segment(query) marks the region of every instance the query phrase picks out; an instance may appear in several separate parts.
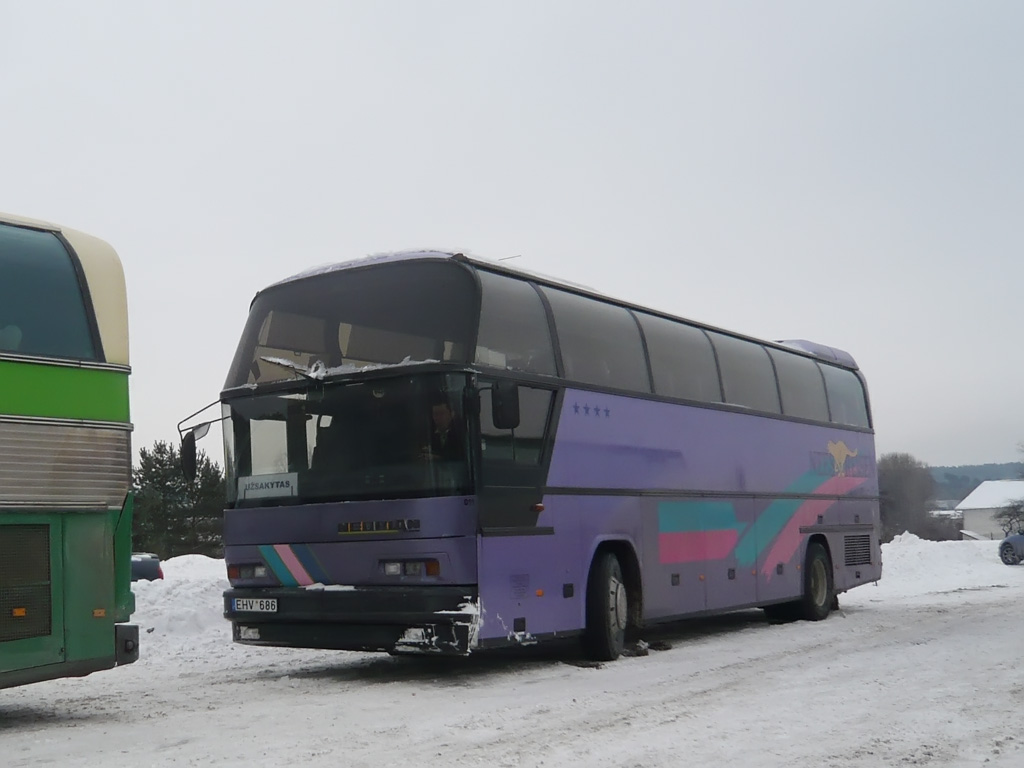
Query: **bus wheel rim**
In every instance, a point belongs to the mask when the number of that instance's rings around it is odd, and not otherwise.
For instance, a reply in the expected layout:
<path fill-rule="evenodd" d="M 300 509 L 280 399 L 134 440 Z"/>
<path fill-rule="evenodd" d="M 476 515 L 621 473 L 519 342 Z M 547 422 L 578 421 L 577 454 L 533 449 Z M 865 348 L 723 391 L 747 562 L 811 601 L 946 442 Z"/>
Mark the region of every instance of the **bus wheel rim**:
<path fill-rule="evenodd" d="M 811 580 L 810 589 L 812 600 L 816 606 L 822 606 L 826 603 L 827 581 L 827 576 L 825 570 L 824 564 L 820 559 L 813 562 L 811 568 Z"/>
<path fill-rule="evenodd" d="M 628 607 L 628 601 L 625 587 L 620 580 L 613 576 L 609 582 L 609 609 L 611 616 L 611 623 L 612 627 L 621 630 L 625 630 Z"/>

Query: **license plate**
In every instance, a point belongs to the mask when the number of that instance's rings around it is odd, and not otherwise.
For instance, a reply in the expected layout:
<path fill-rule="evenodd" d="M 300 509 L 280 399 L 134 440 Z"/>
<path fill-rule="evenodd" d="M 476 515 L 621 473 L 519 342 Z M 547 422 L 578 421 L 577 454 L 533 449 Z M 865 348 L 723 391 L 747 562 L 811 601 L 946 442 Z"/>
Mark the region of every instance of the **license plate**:
<path fill-rule="evenodd" d="M 269 598 L 233 598 L 233 611 L 238 612 L 271 613 L 277 612 L 277 599 Z"/>

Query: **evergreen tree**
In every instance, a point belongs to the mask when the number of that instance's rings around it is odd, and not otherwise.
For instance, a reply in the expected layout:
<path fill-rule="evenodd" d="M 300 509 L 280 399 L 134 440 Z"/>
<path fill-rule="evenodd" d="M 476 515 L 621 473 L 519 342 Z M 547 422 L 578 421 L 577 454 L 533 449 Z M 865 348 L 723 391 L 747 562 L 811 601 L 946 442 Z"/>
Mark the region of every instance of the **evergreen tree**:
<path fill-rule="evenodd" d="M 141 448 L 139 465 L 133 469 L 133 484 L 135 492 L 133 539 L 133 548 L 137 551 L 151 551 L 164 559 L 183 554 L 202 554 L 214 557 L 222 557 L 222 516 L 225 500 L 225 483 L 221 468 L 202 451 L 198 452 L 196 480 L 191 484 L 186 481 L 180 468 L 180 455 L 177 447 L 165 441 L 156 441 L 150 449 Z"/>

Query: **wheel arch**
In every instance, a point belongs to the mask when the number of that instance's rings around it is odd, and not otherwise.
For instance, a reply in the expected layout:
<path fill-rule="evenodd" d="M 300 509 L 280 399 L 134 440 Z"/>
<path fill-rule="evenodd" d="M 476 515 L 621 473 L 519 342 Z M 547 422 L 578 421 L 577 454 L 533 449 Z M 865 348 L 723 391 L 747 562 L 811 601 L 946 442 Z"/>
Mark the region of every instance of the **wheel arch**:
<path fill-rule="evenodd" d="M 804 559 L 806 562 L 806 552 L 812 543 L 818 543 L 824 548 L 825 552 L 828 557 L 832 571 L 833 581 L 835 573 L 835 560 L 832 549 L 827 537 L 821 533 L 811 534 L 807 541 L 804 550 Z"/>

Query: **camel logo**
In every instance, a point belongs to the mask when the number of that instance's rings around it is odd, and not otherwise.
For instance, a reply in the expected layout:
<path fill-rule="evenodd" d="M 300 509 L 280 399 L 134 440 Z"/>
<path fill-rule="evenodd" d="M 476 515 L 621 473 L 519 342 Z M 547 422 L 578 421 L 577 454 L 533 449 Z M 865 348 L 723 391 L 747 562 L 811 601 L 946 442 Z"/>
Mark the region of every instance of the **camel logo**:
<path fill-rule="evenodd" d="M 850 450 L 848 446 L 842 441 L 835 442 L 829 441 L 827 445 L 827 449 L 833 460 L 834 470 L 835 475 L 839 477 L 845 477 L 847 473 L 846 470 L 846 463 L 849 458 L 855 457 L 859 454 L 857 450 Z"/>

